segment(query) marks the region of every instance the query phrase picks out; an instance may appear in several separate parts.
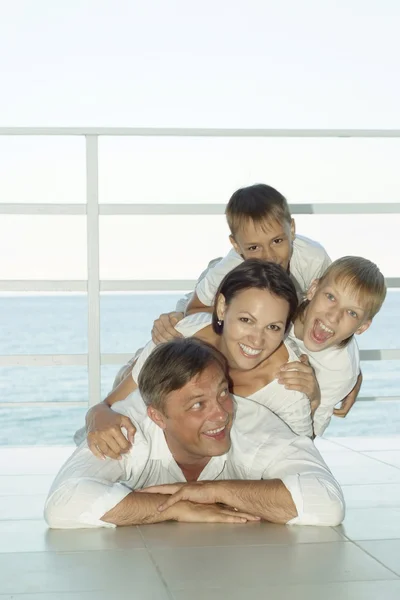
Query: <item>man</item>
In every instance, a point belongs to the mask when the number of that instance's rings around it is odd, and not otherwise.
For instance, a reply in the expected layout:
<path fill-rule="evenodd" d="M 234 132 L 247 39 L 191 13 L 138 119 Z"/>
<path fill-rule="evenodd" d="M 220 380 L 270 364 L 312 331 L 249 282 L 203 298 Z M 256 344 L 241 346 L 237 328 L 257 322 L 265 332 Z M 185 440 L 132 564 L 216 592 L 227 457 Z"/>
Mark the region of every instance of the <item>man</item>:
<path fill-rule="evenodd" d="M 289 428 L 265 407 L 247 399 L 239 400 L 235 406 L 229 392 L 226 360 L 216 349 L 194 338 L 177 339 L 157 347 L 145 363 L 138 381 L 139 389 L 125 400 L 115 404 L 113 408 L 131 419 L 137 429 L 131 450 L 119 460 L 107 459 L 103 461 L 95 457 L 84 442 L 61 469 L 54 482 L 45 505 L 45 518 L 50 527 L 65 528 L 135 525 L 165 521 L 241 523 L 261 519 L 277 523 L 336 526 L 343 520 L 344 504 L 341 489 L 310 439 L 294 435 Z"/>

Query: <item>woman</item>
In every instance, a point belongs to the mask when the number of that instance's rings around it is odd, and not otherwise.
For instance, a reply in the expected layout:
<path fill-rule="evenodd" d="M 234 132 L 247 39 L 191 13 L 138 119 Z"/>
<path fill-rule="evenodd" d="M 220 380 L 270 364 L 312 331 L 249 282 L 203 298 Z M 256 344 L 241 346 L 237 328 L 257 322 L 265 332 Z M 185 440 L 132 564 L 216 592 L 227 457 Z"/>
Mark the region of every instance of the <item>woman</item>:
<path fill-rule="evenodd" d="M 213 345 L 227 358 L 234 394 L 249 398 L 268 407 L 287 423 L 296 434 L 312 436 L 311 406 L 308 397 L 301 392 L 286 389 L 277 382 L 276 375 L 284 364 L 298 360 L 300 354 L 293 340 L 283 340 L 297 309 L 297 297 L 295 288 L 288 274 L 278 265 L 254 259 L 242 263 L 225 276 L 217 292 L 213 315 L 206 313 L 195 313 L 180 321 L 176 328 L 184 337 L 194 336 Z M 126 428 L 129 434 L 133 432 L 126 421 L 121 422 L 121 416 L 108 409 L 115 402 L 124 399 L 135 390 L 141 367 L 155 346 L 153 342 L 149 342 L 135 361 L 132 371 L 102 403 L 91 409 L 87 416 L 88 445 L 97 456 L 118 457 L 121 451 L 126 451 L 130 445 L 120 431 L 121 426 Z"/>

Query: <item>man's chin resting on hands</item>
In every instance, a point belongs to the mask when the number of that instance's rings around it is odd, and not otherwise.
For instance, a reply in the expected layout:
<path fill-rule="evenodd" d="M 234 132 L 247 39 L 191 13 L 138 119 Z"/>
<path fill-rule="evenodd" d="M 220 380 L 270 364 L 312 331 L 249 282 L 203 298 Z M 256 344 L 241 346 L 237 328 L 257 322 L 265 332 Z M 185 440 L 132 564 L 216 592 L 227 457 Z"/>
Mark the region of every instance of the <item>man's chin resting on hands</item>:
<path fill-rule="evenodd" d="M 162 521 L 240 523 L 263 520 L 278 523 L 336 526 L 344 519 L 344 503 L 341 490 L 313 443 L 308 438 L 297 436 L 277 417 L 265 407 L 247 399 L 239 398 L 235 404 L 229 392 L 226 361 L 217 350 L 194 338 L 174 340 L 158 347 L 147 360 L 139 378 L 139 389 L 126 399 L 113 405 L 113 409 L 131 419 L 136 428 L 136 434 L 129 452 L 118 461 L 110 459 L 102 460 L 93 455 L 84 441 L 61 469 L 50 490 L 45 507 L 45 518 L 51 528 L 109 527 L 155 523 Z"/>

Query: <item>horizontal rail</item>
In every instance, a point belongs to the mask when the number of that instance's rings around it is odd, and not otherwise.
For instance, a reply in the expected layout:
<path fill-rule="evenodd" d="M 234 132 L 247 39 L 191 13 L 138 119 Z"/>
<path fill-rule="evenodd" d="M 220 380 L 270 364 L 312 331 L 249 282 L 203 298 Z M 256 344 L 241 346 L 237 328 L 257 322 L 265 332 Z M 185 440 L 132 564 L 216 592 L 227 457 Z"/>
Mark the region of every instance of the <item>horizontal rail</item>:
<path fill-rule="evenodd" d="M 81 292 L 87 292 L 87 280 L 0 280 L 0 292 Z"/>
<path fill-rule="evenodd" d="M 30 354 L 23 354 L 21 355 L 0 355 L 0 367 L 41 367 L 64 366 L 87 366 L 88 362 L 87 354 L 40 354 L 36 355 Z M 400 349 L 372 349 L 370 350 L 360 350 L 360 360 L 365 361 L 392 360 L 400 360 Z M 102 365 L 122 365 L 132 358 L 133 352 L 131 353 L 103 353 L 100 358 Z"/>
<path fill-rule="evenodd" d="M 393 138 L 400 137 L 400 129 L 299 129 L 295 128 L 291 129 L 230 128 L 162 128 L 144 127 L 139 128 L 125 127 L 0 127 L 0 135 L 7 136 L 92 136 L 96 135 L 103 136 L 186 137 L 286 137 L 321 138 L 344 137 L 367 138 Z"/>
<path fill-rule="evenodd" d="M 207 203 L 181 203 L 160 204 L 156 203 L 125 203 L 123 204 L 99 204 L 99 214 L 104 216 L 123 215 L 223 215 L 227 204 Z M 400 202 L 390 203 L 310 203 L 290 204 L 291 214 L 314 215 L 341 214 L 345 215 L 358 214 L 400 214 Z M 42 203 L 0 203 L 0 214 L 21 215 L 87 215 L 86 204 Z"/>
<path fill-rule="evenodd" d="M 0 408 L 17 408 L 30 407 L 28 408 L 37 407 L 57 408 L 74 407 L 79 407 L 88 409 L 88 402 L 82 401 L 63 401 L 55 402 L 57 401 L 41 402 L 34 401 L 30 402 L 0 402 Z"/>
<path fill-rule="evenodd" d="M 176 280 L 104 280 L 100 281 L 100 292 L 152 291 L 163 292 L 182 292 L 195 289 L 196 280 L 192 279 Z M 87 292 L 87 280 L 0 280 L 0 292 L 76 292 Z M 389 277 L 384 279 L 388 288 L 400 288 L 400 277 Z"/>

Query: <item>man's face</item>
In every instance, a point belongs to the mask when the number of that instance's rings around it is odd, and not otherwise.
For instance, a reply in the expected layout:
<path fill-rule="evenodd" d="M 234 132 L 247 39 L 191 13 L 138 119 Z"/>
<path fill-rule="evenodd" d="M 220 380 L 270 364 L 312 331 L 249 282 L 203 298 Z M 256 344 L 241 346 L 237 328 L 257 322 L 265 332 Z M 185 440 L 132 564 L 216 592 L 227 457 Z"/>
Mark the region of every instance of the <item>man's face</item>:
<path fill-rule="evenodd" d="M 226 357 L 231 368 L 245 370 L 253 369 L 270 356 L 279 347 L 283 340 L 289 311 L 289 304 L 285 299 L 278 297 L 263 289 L 251 288 L 238 292 L 227 306 L 224 297 L 220 295 L 217 301 L 217 315 L 224 323 L 221 339 L 223 345 L 221 349 Z"/>
<path fill-rule="evenodd" d="M 308 350 L 317 352 L 339 344 L 354 334 L 361 334 L 368 328 L 371 323 L 367 313 L 360 300 L 351 288 L 335 282 L 333 278 L 329 277 L 319 285 L 317 281 L 313 283 L 307 294 L 307 299 L 311 301 L 306 310 L 303 326 L 303 342 Z"/>
<path fill-rule="evenodd" d="M 218 364 L 211 364 L 201 373 L 188 382 L 184 387 L 169 394 L 166 400 L 166 409 L 164 415 L 157 411 L 160 421 L 153 418 L 149 407 L 149 414 L 164 431 L 167 443 L 176 461 L 180 464 L 187 464 L 194 463 L 200 459 L 224 454 L 230 449 L 230 432 L 234 413 L 232 397 L 229 392 L 227 379 Z"/>
<path fill-rule="evenodd" d="M 255 223 L 249 219 L 246 223 L 241 226 L 234 236 L 230 235 L 230 240 L 235 249 L 244 259 L 257 258 L 269 262 L 278 264 L 288 271 L 292 251 L 292 245 L 295 235 L 295 231 L 294 220 L 289 225 L 286 221 L 282 224 L 277 221 L 268 221 L 261 225 Z"/>

